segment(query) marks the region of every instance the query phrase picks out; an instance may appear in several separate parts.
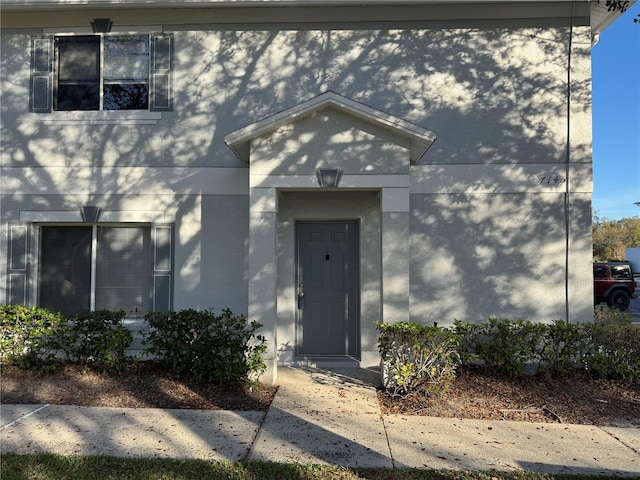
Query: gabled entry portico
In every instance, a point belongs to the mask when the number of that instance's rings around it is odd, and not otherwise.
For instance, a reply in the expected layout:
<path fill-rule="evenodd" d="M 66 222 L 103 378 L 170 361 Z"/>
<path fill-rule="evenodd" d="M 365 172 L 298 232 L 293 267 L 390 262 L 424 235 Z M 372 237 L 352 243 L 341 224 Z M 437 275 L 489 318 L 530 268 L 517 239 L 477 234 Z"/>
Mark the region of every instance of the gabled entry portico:
<path fill-rule="evenodd" d="M 409 196 L 411 164 L 419 161 L 436 138 L 432 132 L 331 92 L 328 92 L 228 135 L 225 142 L 241 159 L 249 163 L 250 213 L 248 275 L 249 290 L 248 317 L 263 324 L 261 332 L 267 339 L 268 350 L 265 355 L 268 368 L 264 381 L 275 381 L 278 364 L 291 364 L 307 353 L 321 355 L 342 355 L 357 359 L 363 367 L 379 364 L 375 321 L 395 322 L 409 320 Z M 319 223 L 334 225 L 352 225 L 358 232 L 352 260 L 348 262 L 356 290 L 353 295 L 344 290 L 348 302 L 358 302 L 345 307 L 337 299 L 324 298 L 334 306 L 323 310 L 322 319 L 314 328 L 328 328 L 343 321 L 339 316 L 346 312 L 350 315 L 344 330 L 346 349 L 339 350 L 316 339 L 310 350 L 301 344 L 300 329 L 308 327 L 301 312 L 300 293 L 306 293 L 300 288 L 297 233 L 300 225 Z M 320 187 L 316 173 L 320 169 L 336 169 L 342 173 L 340 183 L 335 187 Z M 322 260 L 332 262 L 327 243 Z M 346 268 L 344 261 L 337 274 L 341 283 Z"/>

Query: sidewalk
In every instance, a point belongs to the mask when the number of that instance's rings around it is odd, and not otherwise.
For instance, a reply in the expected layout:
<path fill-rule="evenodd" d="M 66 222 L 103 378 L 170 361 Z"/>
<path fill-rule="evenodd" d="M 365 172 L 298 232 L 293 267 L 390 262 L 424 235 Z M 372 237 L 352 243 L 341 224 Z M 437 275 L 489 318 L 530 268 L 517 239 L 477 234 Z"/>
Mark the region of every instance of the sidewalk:
<path fill-rule="evenodd" d="M 2 405 L 0 424 L 0 452 L 28 453 L 45 451 L 67 455 L 96 455 L 189 458 L 311 463 L 326 463 L 351 467 L 420 468 L 478 470 L 523 470 L 553 473 L 600 474 L 640 477 L 640 428 L 616 428 L 558 424 L 494 421 L 481 421 L 397 415 L 381 415 L 373 385 L 376 378 L 361 378 L 372 373 L 354 369 L 326 371 L 322 370 L 280 368 L 278 375 L 279 390 L 268 412 L 245 412 L 107 408 L 29 405 Z"/>

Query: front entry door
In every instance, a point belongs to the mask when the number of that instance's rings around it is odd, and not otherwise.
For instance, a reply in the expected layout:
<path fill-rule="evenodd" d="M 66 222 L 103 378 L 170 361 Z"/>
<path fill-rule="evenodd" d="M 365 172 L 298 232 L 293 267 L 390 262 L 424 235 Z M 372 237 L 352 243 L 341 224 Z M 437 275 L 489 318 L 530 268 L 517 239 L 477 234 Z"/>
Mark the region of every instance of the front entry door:
<path fill-rule="evenodd" d="M 350 356 L 358 355 L 358 243 L 358 224 L 354 222 L 297 222 L 297 353 L 301 355 Z"/>

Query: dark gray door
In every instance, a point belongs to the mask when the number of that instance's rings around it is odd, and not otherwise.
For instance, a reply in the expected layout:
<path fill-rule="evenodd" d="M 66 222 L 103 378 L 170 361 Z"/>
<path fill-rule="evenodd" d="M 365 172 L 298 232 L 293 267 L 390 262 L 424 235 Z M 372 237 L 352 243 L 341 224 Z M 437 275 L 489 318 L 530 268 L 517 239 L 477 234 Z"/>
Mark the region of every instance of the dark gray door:
<path fill-rule="evenodd" d="M 358 356 L 358 224 L 354 222 L 298 222 L 297 227 L 297 353 L 303 355 L 313 355 Z"/>

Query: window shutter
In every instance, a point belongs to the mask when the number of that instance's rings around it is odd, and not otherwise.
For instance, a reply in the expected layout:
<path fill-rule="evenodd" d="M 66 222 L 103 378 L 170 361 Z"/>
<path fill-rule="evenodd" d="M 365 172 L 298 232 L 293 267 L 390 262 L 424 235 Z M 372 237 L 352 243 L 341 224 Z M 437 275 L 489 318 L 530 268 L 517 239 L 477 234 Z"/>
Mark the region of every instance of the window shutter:
<path fill-rule="evenodd" d="M 152 34 L 151 39 L 150 92 L 150 110 L 155 111 L 169 111 L 173 110 L 173 35 L 164 33 L 162 34 Z"/>
<path fill-rule="evenodd" d="M 152 264 L 153 274 L 153 311 L 159 311 L 163 312 L 170 311 L 172 307 L 172 288 L 173 266 L 173 227 L 169 225 L 154 224 L 152 228 L 153 254 Z"/>
<path fill-rule="evenodd" d="M 28 305 L 29 263 L 29 226 L 24 224 L 14 224 L 9 226 L 9 243 L 8 274 L 9 278 L 7 296 L 7 304 L 24 305 Z"/>
<path fill-rule="evenodd" d="M 29 105 L 30 112 L 39 113 L 48 113 L 52 111 L 53 68 L 53 37 L 33 37 L 31 40 L 31 65 Z"/>

